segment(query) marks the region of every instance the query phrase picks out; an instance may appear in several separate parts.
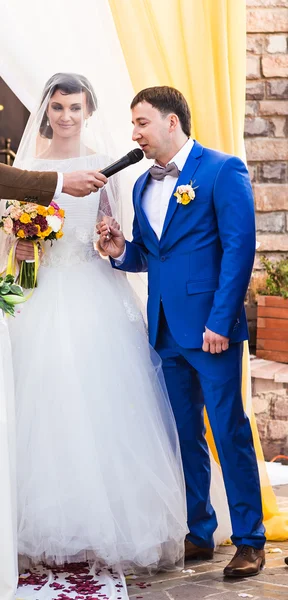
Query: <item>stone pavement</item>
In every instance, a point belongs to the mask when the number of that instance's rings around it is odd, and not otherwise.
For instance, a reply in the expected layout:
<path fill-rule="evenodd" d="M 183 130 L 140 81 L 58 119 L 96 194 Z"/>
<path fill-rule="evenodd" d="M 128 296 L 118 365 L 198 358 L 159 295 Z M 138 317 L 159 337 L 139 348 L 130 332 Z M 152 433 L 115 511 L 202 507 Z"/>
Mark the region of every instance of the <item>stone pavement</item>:
<path fill-rule="evenodd" d="M 266 543 L 266 567 L 259 576 L 243 579 L 228 579 L 223 577 L 223 569 L 235 551 L 234 546 L 221 546 L 215 553 L 213 561 L 193 561 L 186 563 L 184 572 L 162 573 L 155 576 L 150 579 L 131 579 L 127 581 L 130 599 L 157 600 L 237 600 L 245 598 L 256 600 L 288 600 L 288 567 L 284 562 L 284 557 L 288 555 L 288 541 L 284 543 Z M 275 490 L 279 499 L 279 507 L 288 509 L 288 486 L 279 486 Z M 270 552 L 274 549 L 281 549 L 282 552 Z"/>
<path fill-rule="evenodd" d="M 267 544 L 267 550 L 274 548 L 281 548 L 282 553 L 266 553 L 266 567 L 259 576 L 243 579 L 228 579 L 223 577 L 223 569 L 236 549 L 232 546 L 221 546 L 215 554 L 213 561 L 194 561 L 185 564 L 185 571 L 192 569 L 192 573 L 179 572 L 160 574 L 144 581 L 143 579 L 127 580 L 129 597 L 134 600 L 142 598 L 146 600 L 239 600 L 239 598 L 249 598 L 255 600 L 288 600 L 288 567 L 284 563 L 284 557 L 288 555 L 288 543 Z"/>

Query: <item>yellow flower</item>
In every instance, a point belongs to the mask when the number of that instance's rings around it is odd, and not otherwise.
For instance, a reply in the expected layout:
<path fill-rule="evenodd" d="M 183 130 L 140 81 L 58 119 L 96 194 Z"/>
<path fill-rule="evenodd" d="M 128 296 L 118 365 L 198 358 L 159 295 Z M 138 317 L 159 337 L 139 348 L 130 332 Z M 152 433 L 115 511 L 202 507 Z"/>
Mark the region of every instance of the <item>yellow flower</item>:
<path fill-rule="evenodd" d="M 64 219 L 65 215 L 65 211 L 62 209 L 61 208 L 58 212 L 59 216 L 63 217 Z"/>
<path fill-rule="evenodd" d="M 183 205 L 187 205 L 191 200 L 190 195 L 189 197 L 188 193 L 184 193 L 183 195 L 182 193 L 182 203 Z"/>
<path fill-rule="evenodd" d="M 41 229 L 39 225 L 37 224 L 35 224 L 36 229 L 37 227 L 37 231 L 36 235 L 40 237 L 41 237 Z"/>
<path fill-rule="evenodd" d="M 18 229 L 17 236 L 17 237 L 24 238 L 25 238 L 25 233 L 21 228 L 19 231 Z"/>
<path fill-rule="evenodd" d="M 40 206 L 40 204 L 37 208 L 37 213 L 42 216 L 46 217 L 47 215 L 47 210 L 44 206 Z"/>
<path fill-rule="evenodd" d="M 52 228 L 50 227 L 48 227 L 45 231 L 41 232 L 41 236 L 39 236 L 43 239 L 49 236 L 52 231 Z"/>
<path fill-rule="evenodd" d="M 64 235 L 62 230 L 59 230 L 56 234 L 56 239 L 59 239 Z"/>
<path fill-rule="evenodd" d="M 191 181 L 189 185 L 184 185 L 178 186 L 174 195 L 177 199 L 177 203 L 185 205 L 189 204 L 195 197 L 195 189 L 191 186 L 192 182 Z"/>
<path fill-rule="evenodd" d="M 50 206 L 49 206 L 47 211 L 48 215 L 53 215 L 55 214 L 55 210 L 54 207 Z"/>
<path fill-rule="evenodd" d="M 26 224 L 31 222 L 31 219 L 29 215 L 25 213 L 23 213 L 20 218 L 20 222 Z"/>

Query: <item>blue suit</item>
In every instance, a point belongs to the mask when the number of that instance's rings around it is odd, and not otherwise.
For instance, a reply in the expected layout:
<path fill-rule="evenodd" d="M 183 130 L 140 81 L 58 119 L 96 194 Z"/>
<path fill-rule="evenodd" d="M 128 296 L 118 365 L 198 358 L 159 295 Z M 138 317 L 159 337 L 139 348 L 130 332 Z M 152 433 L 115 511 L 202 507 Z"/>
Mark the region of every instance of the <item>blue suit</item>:
<path fill-rule="evenodd" d="M 150 175 L 147 171 L 136 182 L 133 192 L 135 216 L 133 226 L 133 242 L 126 242 L 126 257 L 120 268 L 111 260 L 113 267 L 130 272 L 148 271 L 148 318 L 150 342 L 160 354 L 169 395 L 178 428 L 187 490 L 189 539 L 199 546 L 213 547 L 213 533 L 217 524 L 215 514 L 209 500 L 210 466 L 207 445 L 204 437 L 203 408 L 206 406 L 222 468 L 229 505 L 233 531 L 232 541 L 238 546 L 244 543 L 259 548 L 263 547 L 265 540 L 263 527 L 259 478 L 250 425 L 243 409 L 241 394 L 241 370 L 242 342 L 248 338 L 247 323 L 243 304 L 253 265 L 255 249 L 255 227 L 253 197 L 247 169 L 240 159 L 203 147 L 196 140 L 174 188 L 192 181 L 196 198 L 187 205 L 178 204 L 172 193 L 160 241 L 153 231 L 142 208 L 142 194 Z M 205 327 L 230 339 L 229 350 L 218 355 L 205 354 L 201 349 Z"/>

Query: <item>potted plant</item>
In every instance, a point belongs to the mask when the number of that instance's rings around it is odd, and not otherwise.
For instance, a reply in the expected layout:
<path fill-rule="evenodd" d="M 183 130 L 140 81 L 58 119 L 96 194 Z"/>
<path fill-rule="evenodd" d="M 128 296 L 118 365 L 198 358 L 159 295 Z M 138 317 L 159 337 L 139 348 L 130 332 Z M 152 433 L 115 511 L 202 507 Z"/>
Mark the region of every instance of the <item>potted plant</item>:
<path fill-rule="evenodd" d="M 282 258 L 274 264 L 267 257 L 263 256 L 260 259 L 266 273 L 266 280 L 263 289 L 258 290 L 257 305 L 257 336 L 256 355 L 260 358 L 279 362 L 288 363 L 288 258 Z"/>

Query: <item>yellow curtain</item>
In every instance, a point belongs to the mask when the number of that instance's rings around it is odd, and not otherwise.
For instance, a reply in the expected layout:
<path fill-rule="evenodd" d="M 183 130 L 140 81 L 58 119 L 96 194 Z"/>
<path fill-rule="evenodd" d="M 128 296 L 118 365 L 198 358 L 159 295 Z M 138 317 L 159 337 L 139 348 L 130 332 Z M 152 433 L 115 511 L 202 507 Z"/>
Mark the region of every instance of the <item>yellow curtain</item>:
<path fill-rule="evenodd" d="M 243 131 L 245 84 L 245 23 L 245 0 L 175 0 L 109 0 L 120 41 L 135 91 L 155 85 L 170 85 L 176 87 L 183 93 L 190 105 L 192 116 L 192 133 L 204 145 L 237 154 L 243 155 Z"/>
<path fill-rule="evenodd" d="M 170 85 L 179 89 L 189 102 L 192 115 L 192 134 L 204 145 L 243 157 L 243 127 L 245 107 L 246 21 L 246 0 L 109 0 L 113 17 L 135 93 L 141 89 L 155 85 Z M 283 540 L 288 538 L 288 513 L 280 513 L 278 509 L 276 499 L 267 474 L 251 401 L 250 371 L 248 342 L 244 345 L 242 390 L 244 405 L 250 417 L 260 473 L 264 519 L 268 540 Z M 211 429 L 207 422 L 207 438 L 214 457 L 218 459 Z"/>

